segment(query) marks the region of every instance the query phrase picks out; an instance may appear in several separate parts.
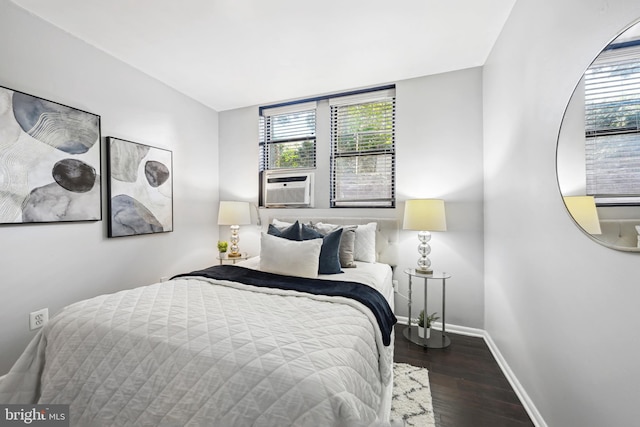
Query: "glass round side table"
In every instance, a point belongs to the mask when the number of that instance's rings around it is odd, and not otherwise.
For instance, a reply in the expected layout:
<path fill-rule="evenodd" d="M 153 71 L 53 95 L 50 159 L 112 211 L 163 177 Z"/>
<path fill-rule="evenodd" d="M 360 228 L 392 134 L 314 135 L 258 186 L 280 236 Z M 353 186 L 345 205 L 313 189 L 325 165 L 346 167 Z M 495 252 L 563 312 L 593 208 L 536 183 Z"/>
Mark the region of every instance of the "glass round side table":
<path fill-rule="evenodd" d="M 217 257 L 218 261 L 219 259 L 219 264 L 222 265 L 225 261 L 227 262 L 231 262 L 232 264 L 236 264 L 236 262 L 248 259 L 249 257 L 247 253 L 241 253 L 240 256 L 232 257 L 228 256 L 228 253 L 220 253 Z"/>
<path fill-rule="evenodd" d="M 407 339 L 416 344 L 424 346 L 426 348 L 447 348 L 450 344 L 450 338 L 446 335 L 445 310 L 445 290 L 446 280 L 452 277 L 450 274 L 445 272 L 421 273 L 413 269 L 405 269 L 404 273 L 408 275 L 409 279 L 408 298 L 408 326 L 404 329 L 403 334 Z M 440 280 L 442 285 L 442 330 L 431 330 L 430 338 L 426 338 L 420 337 L 417 325 L 412 325 L 412 286 L 413 278 L 422 278 L 424 287 L 424 304 L 425 316 L 427 316 L 427 308 L 428 280 Z"/>

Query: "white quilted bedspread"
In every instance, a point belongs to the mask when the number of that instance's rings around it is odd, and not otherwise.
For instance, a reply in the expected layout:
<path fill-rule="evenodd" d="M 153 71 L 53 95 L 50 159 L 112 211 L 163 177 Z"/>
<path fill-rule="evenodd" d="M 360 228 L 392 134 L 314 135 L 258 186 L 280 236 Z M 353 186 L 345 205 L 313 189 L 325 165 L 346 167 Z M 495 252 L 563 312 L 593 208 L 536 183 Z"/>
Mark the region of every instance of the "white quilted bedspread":
<path fill-rule="evenodd" d="M 355 420 L 375 420 L 379 408 L 383 386 L 391 380 L 391 348 L 383 346 L 375 320 L 363 305 L 341 298 L 313 297 L 289 291 L 270 290 L 257 292 L 254 287 L 199 278 L 183 278 L 90 299 L 68 306 L 44 327 L 0 384 L 0 403 L 70 403 L 71 424 L 79 426 L 332 426 Z"/>

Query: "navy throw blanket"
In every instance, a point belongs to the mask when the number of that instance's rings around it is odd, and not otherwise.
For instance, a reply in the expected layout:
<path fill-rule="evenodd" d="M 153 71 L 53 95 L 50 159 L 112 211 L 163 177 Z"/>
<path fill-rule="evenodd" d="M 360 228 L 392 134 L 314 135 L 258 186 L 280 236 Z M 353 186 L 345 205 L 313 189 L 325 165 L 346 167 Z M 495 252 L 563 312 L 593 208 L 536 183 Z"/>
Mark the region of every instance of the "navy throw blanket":
<path fill-rule="evenodd" d="M 172 278 L 195 276 L 205 277 L 213 279 L 233 281 L 249 285 L 297 291 L 317 295 L 338 296 L 350 298 L 363 304 L 371 310 L 375 317 L 382 333 L 383 342 L 386 347 L 390 344 L 393 326 L 397 321 L 395 316 L 384 296 L 374 288 L 357 282 L 339 281 L 281 275 L 233 265 L 218 265 L 205 269 L 177 275 Z"/>

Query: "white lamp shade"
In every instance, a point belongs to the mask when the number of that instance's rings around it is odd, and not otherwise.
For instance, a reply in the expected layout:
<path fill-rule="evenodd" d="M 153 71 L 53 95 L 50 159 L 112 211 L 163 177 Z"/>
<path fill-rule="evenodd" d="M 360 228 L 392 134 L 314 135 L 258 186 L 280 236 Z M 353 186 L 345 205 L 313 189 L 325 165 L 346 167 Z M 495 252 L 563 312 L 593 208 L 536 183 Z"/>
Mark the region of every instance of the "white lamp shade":
<path fill-rule="evenodd" d="M 403 228 L 408 230 L 427 231 L 447 231 L 444 201 L 439 199 L 412 199 L 405 202 L 404 218 L 403 223 Z"/>
<path fill-rule="evenodd" d="M 576 222 L 589 234 L 602 234 L 594 197 L 592 196 L 568 196 L 563 199 L 568 210 Z"/>
<path fill-rule="evenodd" d="M 230 201 L 221 201 L 219 206 L 218 221 L 218 225 L 238 225 L 249 224 L 251 223 L 250 210 L 250 205 L 248 202 Z"/>

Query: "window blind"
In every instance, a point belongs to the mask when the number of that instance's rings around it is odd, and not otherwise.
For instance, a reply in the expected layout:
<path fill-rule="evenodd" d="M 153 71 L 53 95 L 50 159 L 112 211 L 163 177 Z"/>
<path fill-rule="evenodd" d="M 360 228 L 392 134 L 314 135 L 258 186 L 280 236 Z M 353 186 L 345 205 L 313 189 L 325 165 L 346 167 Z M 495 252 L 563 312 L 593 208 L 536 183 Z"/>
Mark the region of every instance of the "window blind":
<path fill-rule="evenodd" d="M 626 44 L 622 47 L 614 47 L 601 54 L 585 73 L 585 142 L 587 194 L 595 196 L 598 204 L 637 204 L 640 200 L 640 49 L 637 44 Z"/>
<path fill-rule="evenodd" d="M 331 207 L 395 207 L 395 90 L 389 90 L 330 99 L 331 121 Z"/>
<path fill-rule="evenodd" d="M 260 119 L 259 139 L 260 153 L 260 171 L 280 169 L 316 168 L 316 102 L 309 102 L 292 106 L 263 110 Z"/>

